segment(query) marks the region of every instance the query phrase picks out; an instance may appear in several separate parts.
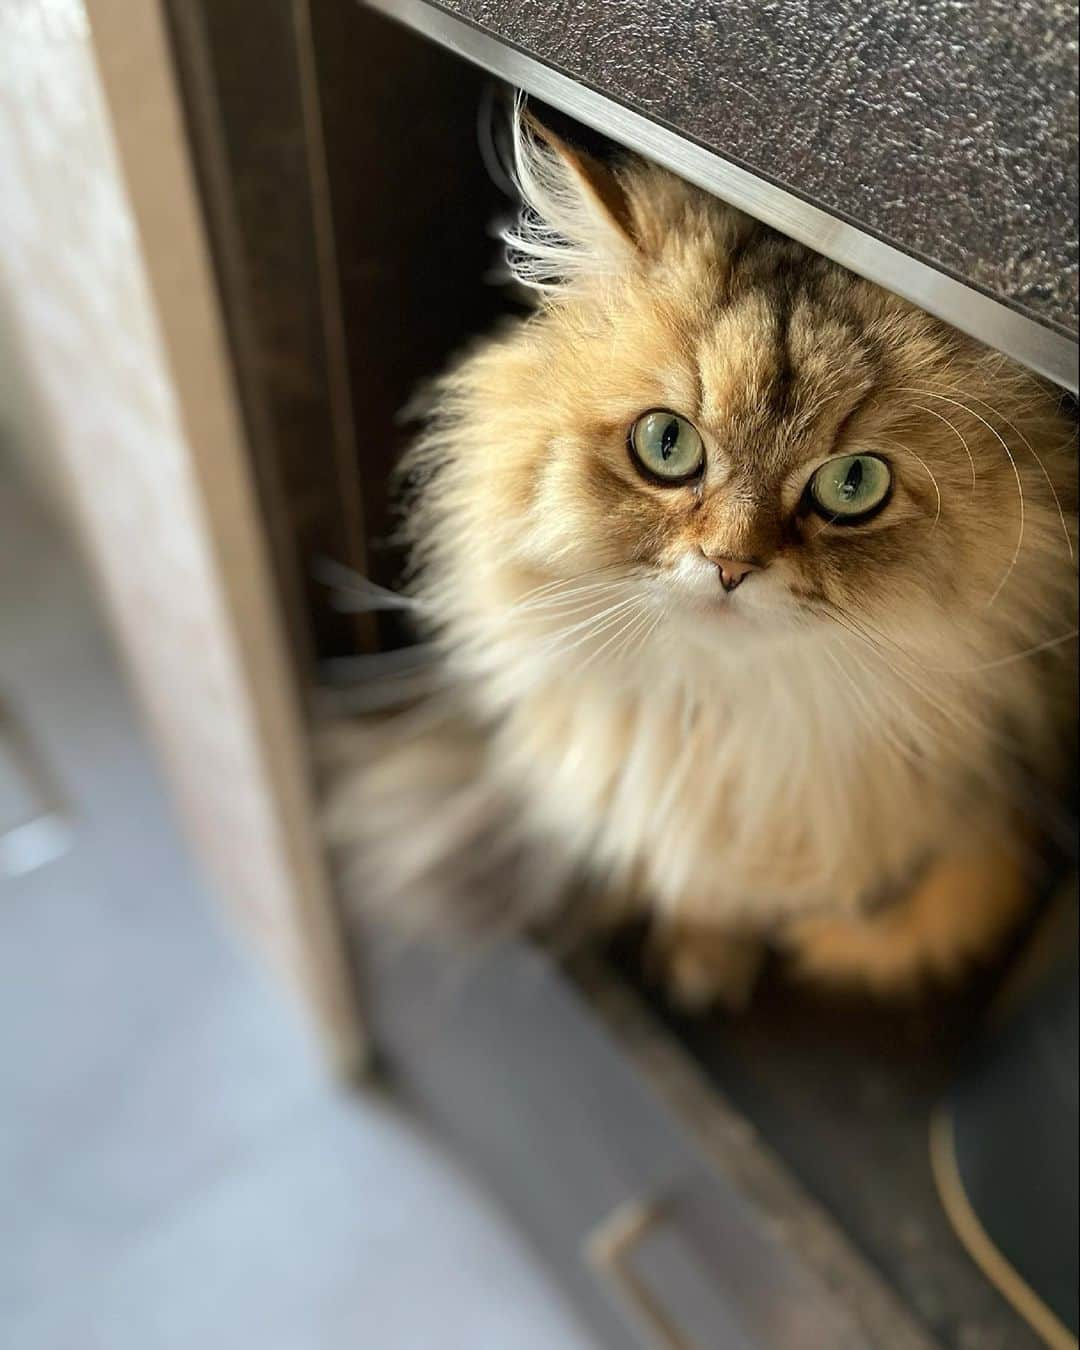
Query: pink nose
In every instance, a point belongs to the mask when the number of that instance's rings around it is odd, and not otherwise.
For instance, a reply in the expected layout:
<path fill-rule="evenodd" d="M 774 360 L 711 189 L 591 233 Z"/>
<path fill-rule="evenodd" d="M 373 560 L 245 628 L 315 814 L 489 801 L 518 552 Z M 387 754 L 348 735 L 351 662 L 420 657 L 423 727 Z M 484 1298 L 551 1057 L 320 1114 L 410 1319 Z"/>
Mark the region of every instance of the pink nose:
<path fill-rule="evenodd" d="M 720 579 L 723 589 L 727 592 L 733 591 L 745 578 L 751 572 L 758 569 L 760 565 L 750 560 L 720 557 L 711 559 L 718 568 Z"/>

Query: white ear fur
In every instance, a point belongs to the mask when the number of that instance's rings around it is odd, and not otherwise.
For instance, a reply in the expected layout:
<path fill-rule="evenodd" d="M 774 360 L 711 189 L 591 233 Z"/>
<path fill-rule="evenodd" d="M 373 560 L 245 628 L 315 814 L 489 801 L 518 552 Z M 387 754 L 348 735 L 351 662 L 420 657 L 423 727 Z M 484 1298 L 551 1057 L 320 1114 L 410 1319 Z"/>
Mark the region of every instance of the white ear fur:
<path fill-rule="evenodd" d="M 565 290 L 584 279 L 618 273 L 633 263 L 636 253 L 634 242 L 616 217 L 594 175 L 601 173 L 615 185 L 608 171 L 567 146 L 527 115 L 520 99 L 515 106 L 512 125 L 515 181 L 523 201 L 517 224 L 503 231 L 509 269 L 518 282 L 545 293 Z"/>

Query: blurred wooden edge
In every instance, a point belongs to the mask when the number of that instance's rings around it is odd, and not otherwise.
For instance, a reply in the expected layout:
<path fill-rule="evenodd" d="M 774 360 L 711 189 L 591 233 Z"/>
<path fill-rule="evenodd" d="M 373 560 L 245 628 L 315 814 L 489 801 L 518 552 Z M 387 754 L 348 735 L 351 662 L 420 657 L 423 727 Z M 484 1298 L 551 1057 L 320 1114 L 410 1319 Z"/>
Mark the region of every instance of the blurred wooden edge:
<path fill-rule="evenodd" d="M 161 376 L 172 388 L 191 492 L 176 494 L 177 465 L 155 465 L 162 446 L 150 442 L 122 491 L 146 498 L 133 503 L 127 519 L 168 520 L 168 530 L 198 541 L 202 565 L 195 574 L 177 574 L 174 587 L 156 595 L 152 617 L 137 596 L 147 553 L 159 554 L 157 571 L 168 571 L 171 539 L 146 531 L 117 538 L 114 517 L 94 509 L 94 497 L 117 492 L 118 485 L 85 471 L 73 483 L 84 534 L 102 575 L 120 640 L 200 861 L 244 929 L 300 994 L 335 1073 L 351 1077 L 366 1063 L 366 1047 L 344 940 L 318 837 L 303 719 L 272 577 L 179 101 L 160 0 L 87 0 L 91 39 L 127 197 L 142 251 L 131 267 L 142 270 L 161 344 Z M 227 800 L 238 807 L 226 817 L 217 808 Z M 172 672 L 162 659 L 161 646 L 171 649 Z"/>

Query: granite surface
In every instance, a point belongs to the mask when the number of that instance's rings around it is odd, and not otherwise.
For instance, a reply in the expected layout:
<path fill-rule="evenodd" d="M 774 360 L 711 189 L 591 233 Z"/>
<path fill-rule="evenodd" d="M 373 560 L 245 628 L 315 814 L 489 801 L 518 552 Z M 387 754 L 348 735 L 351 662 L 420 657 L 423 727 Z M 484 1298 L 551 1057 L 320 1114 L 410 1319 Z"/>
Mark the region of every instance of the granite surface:
<path fill-rule="evenodd" d="M 1078 324 L 1077 174 L 1077 10 L 1070 0 L 725 0 L 439 0 L 441 8 L 969 283 L 1041 321 L 1075 335 Z"/>

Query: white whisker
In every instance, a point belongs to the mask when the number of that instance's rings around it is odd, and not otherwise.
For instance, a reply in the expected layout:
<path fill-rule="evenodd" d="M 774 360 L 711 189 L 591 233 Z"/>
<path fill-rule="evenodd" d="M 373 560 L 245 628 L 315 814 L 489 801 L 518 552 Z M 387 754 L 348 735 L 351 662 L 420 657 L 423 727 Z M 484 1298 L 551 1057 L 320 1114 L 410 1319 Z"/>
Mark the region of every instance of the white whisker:
<path fill-rule="evenodd" d="M 566 612 L 568 608 L 581 608 L 602 602 L 606 595 L 625 593 L 626 588 L 625 583 L 621 582 L 598 583 L 591 586 L 578 588 L 554 595 L 543 597 L 524 606 L 516 606 L 512 608 L 511 613 L 525 616 L 536 615 L 543 617 Z"/>
<path fill-rule="evenodd" d="M 864 689 L 854 680 L 834 653 L 825 647 L 823 653 L 847 684 L 855 698 L 862 723 L 870 734 L 884 736 L 897 752 L 920 770 L 924 767 L 925 761 L 897 735 L 888 719 L 882 716 L 879 710 L 873 707 Z M 864 673 L 869 673 L 865 665 L 857 660 L 850 651 L 846 653 Z"/>
<path fill-rule="evenodd" d="M 950 419 L 939 413 L 922 405 L 913 405 L 919 410 L 940 421 L 950 428 L 959 439 L 970 463 L 971 473 L 971 491 L 975 491 L 977 483 L 977 477 L 975 460 L 967 440 L 957 426 Z"/>
<path fill-rule="evenodd" d="M 930 528 L 934 530 L 939 522 L 941 514 L 942 502 L 940 487 L 936 477 L 925 460 L 909 447 L 899 442 L 889 440 L 886 443 L 912 456 L 922 467 L 931 480 L 936 496 L 936 512 Z"/>
<path fill-rule="evenodd" d="M 632 617 L 630 622 L 623 629 L 619 635 L 620 640 L 609 653 L 609 659 L 613 660 L 617 657 L 621 658 L 628 655 L 632 647 L 634 639 L 644 626 L 648 624 L 650 617 L 649 606 L 642 606 Z"/>
<path fill-rule="evenodd" d="M 517 598 L 515 607 L 525 607 L 533 598 L 539 598 L 547 593 L 575 587 L 579 583 L 589 582 L 590 579 L 606 574 L 606 581 L 610 584 L 622 579 L 627 579 L 633 575 L 632 570 L 620 565 L 605 564 L 601 566 L 584 570 L 569 577 L 553 579 L 538 585 Z"/>
<path fill-rule="evenodd" d="M 951 674 L 971 674 L 1001 667 L 1064 644 L 1080 636 L 1080 629 L 1074 629 L 1057 637 L 1046 640 L 1019 651 L 977 665 L 941 672 Z"/>
<path fill-rule="evenodd" d="M 995 407 L 984 400 L 968 393 L 966 396 L 972 401 L 979 404 L 995 415 L 1018 436 L 1021 442 L 1035 460 L 1052 495 L 1059 517 L 1066 543 L 1070 560 L 1074 560 L 1074 551 L 1058 492 L 1041 458 L 1035 450 L 1025 433 Z"/>
<path fill-rule="evenodd" d="M 639 598 L 638 607 L 628 617 L 624 616 L 624 623 L 597 648 L 592 651 L 586 659 L 578 668 L 579 673 L 583 671 L 617 640 L 625 638 L 626 631 L 635 625 L 641 617 L 641 609 L 648 603 L 643 598 Z"/>
<path fill-rule="evenodd" d="M 556 634 L 554 640 L 540 648 L 542 655 L 549 656 L 556 655 L 565 656 L 593 638 L 605 632 L 614 624 L 620 623 L 628 607 L 636 607 L 643 603 L 642 597 L 631 597 L 620 602 L 592 618 L 580 622 Z M 565 639 L 582 630 L 586 630 L 572 643 L 565 645 Z"/>
<path fill-rule="evenodd" d="M 927 390 L 912 389 L 904 390 L 900 392 L 910 392 L 917 396 L 938 398 L 966 412 L 982 424 L 997 440 L 1006 453 L 1012 467 L 1017 486 L 1019 502 L 1019 527 L 1017 541 L 1012 558 L 1001 580 L 987 603 L 987 607 L 992 606 L 1008 581 L 1018 562 L 1023 543 L 1025 524 L 1025 509 L 1022 477 L 1013 455 L 1004 439 L 990 423 L 973 409 L 958 400 Z"/>

